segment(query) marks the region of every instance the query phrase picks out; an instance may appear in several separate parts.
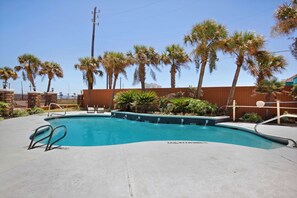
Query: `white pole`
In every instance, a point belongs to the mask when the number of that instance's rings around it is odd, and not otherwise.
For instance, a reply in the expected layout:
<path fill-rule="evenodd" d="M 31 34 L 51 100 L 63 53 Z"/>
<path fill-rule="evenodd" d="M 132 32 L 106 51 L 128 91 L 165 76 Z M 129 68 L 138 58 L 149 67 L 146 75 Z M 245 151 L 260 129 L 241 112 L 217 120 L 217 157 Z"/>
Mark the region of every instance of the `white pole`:
<path fill-rule="evenodd" d="M 281 101 L 277 100 L 277 124 L 280 124 L 280 102 Z"/>
<path fill-rule="evenodd" d="M 233 100 L 233 121 L 235 121 L 235 116 L 236 118 L 235 114 L 236 102 L 237 101 Z"/>

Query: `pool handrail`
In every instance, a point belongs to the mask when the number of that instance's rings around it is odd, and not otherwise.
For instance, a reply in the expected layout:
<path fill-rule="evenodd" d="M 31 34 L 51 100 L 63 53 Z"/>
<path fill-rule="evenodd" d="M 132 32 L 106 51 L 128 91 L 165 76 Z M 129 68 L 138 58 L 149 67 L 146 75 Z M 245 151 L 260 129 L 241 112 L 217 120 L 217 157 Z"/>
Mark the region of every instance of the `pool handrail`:
<path fill-rule="evenodd" d="M 46 151 L 51 150 L 52 146 L 53 145 L 65 137 L 67 133 L 67 127 L 65 125 L 61 125 L 57 127 L 52 130 L 49 136 L 48 142 L 46 147 L 45 150 Z M 64 134 L 59 138 L 53 142 L 51 144 L 51 140 L 54 133 L 58 128 L 64 128 Z"/>
<path fill-rule="evenodd" d="M 259 123 L 254 126 L 254 128 L 255 132 L 256 132 L 262 135 L 266 135 L 262 133 L 257 130 L 257 129 L 259 126 L 275 120 L 277 120 L 281 118 L 286 117 L 297 118 L 297 115 L 293 114 L 282 114 L 284 115 L 274 117 L 274 118 L 269 119 Z M 290 141 L 293 143 L 293 147 L 297 147 L 297 142 L 294 140 L 290 138 L 286 138 L 274 136 L 271 137 L 274 137 L 279 138 Z"/>
<path fill-rule="evenodd" d="M 59 105 L 60 104 L 54 103 L 50 103 L 49 106 L 48 113 L 48 117 L 52 116 L 53 115 L 58 115 L 62 116 L 66 115 L 66 110 Z M 51 106 L 54 105 L 58 107 L 65 112 L 63 113 L 65 114 L 55 113 L 51 113 L 50 115 Z"/>
<path fill-rule="evenodd" d="M 51 125 L 47 124 L 48 125 L 43 125 L 37 128 L 34 133 L 30 136 L 31 141 L 28 147 L 28 150 L 35 148 L 35 145 L 40 142 L 48 138 L 48 140 L 46 146 L 45 151 L 51 150 L 53 145 L 65 137 L 67 133 L 67 127 L 65 125 L 61 125 L 57 127 L 53 128 Z M 64 134 L 59 138 L 53 142 L 51 144 L 51 140 L 54 133 L 58 128 L 64 128 Z M 42 133 L 49 130 L 50 130 L 50 134 L 40 139 L 33 143 L 33 142 L 35 138 L 36 137 Z M 44 128 L 44 129 L 45 130 L 40 132 L 40 128 L 41 129 Z"/>
<path fill-rule="evenodd" d="M 46 129 L 46 127 L 48 127 L 46 131 L 50 129 L 51 129 L 52 132 L 53 128 L 51 125 L 47 124 L 48 125 L 43 125 L 35 129 L 35 131 L 31 137 L 30 136 L 31 141 L 28 147 L 28 150 L 33 149 L 35 145 L 43 140 L 44 140 L 50 136 L 50 135 L 44 137 L 37 141 L 33 144 L 33 142 L 36 136 L 38 136 L 37 134 L 39 130 L 43 128 Z"/>

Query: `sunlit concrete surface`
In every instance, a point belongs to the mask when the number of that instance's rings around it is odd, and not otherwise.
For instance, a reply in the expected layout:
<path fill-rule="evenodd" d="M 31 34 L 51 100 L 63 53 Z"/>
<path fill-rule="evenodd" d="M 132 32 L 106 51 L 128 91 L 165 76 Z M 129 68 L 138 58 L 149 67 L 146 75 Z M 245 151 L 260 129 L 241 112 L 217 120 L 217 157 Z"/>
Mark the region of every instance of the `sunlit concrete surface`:
<path fill-rule="evenodd" d="M 257 128 L 258 131 L 263 134 L 268 135 L 285 138 L 289 138 L 293 140 L 297 141 L 297 127 L 295 126 L 289 126 L 273 125 L 269 125 L 263 124 L 265 125 L 259 125 Z M 255 126 L 255 124 L 248 123 L 232 122 L 224 122 L 226 123 L 221 123 L 217 125 L 220 126 L 228 126 L 238 128 L 248 129 L 253 131 Z M 292 143 L 293 142 L 290 142 L 290 146 Z"/>
<path fill-rule="evenodd" d="M 28 150 L 29 136 L 35 128 L 47 123 L 44 119 L 47 115 L 35 115 L 22 118 L 9 119 L 0 122 L 0 197 L 81 197 L 125 197 L 129 198 L 158 197 L 265 197 L 297 197 L 296 183 L 297 173 L 297 149 L 285 146 L 280 148 L 267 150 L 228 144 L 207 142 L 180 142 L 173 144 L 166 142 L 146 142 L 111 146 L 89 147 L 64 147 L 46 152 L 44 152 L 44 147 Z M 265 131 L 277 131 L 283 133 L 287 131 L 296 132 L 296 128 L 268 126 L 260 126 Z M 244 127 L 253 127 L 253 125 L 238 124 Z"/>

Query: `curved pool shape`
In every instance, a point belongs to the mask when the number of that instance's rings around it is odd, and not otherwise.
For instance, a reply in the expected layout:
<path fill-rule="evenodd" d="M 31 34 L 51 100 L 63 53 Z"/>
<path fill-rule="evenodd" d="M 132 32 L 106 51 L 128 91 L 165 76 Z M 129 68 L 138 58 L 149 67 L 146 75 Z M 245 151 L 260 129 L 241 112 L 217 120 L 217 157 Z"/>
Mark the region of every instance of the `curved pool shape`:
<path fill-rule="evenodd" d="M 217 142 L 240 145 L 259 148 L 268 149 L 276 148 L 283 146 L 279 144 L 258 136 L 251 133 L 233 129 L 220 127 L 210 126 L 187 125 L 167 124 L 157 124 L 106 117 L 65 117 L 61 118 L 49 119 L 47 121 L 54 127 L 65 125 L 67 128 L 67 136 L 58 143 L 58 145 L 67 146 L 93 146 L 112 145 L 148 141 L 167 141 L 170 143 L 179 143 L 179 141 L 192 141 Z M 53 141 L 62 135 L 63 131 L 56 131 L 51 141 Z M 47 134 L 44 134 L 39 137 L 41 137 Z"/>

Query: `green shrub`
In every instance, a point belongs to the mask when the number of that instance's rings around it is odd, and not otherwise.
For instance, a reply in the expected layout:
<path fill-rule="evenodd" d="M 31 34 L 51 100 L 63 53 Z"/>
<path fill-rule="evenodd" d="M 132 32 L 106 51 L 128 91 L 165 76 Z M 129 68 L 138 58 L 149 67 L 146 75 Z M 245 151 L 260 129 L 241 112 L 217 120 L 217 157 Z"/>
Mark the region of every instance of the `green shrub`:
<path fill-rule="evenodd" d="M 260 116 L 256 113 L 246 113 L 239 119 L 242 121 L 254 123 L 262 122 L 263 121 L 261 117 L 262 116 Z"/>
<path fill-rule="evenodd" d="M 4 118 L 2 117 L 0 117 L 0 121 L 4 120 Z"/>
<path fill-rule="evenodd" d="M 0 101 L 0 117 L 9 117 L 10 116 L 9 113 L 9 109 L 10 105 L 7 103 Z"/>
<path fill-rule="evenodd" d="M 216 114 L 218 110 L 217 106 L 206 101 L 195 99 L 190 98 L 182 97 L 182 92 L 175 95 L 180 97 L 177 97 L 170 99 L 167 97 L 162 97 L 158 99 L 157 94 L 151 91 L 143 92 L 137 91 L 131 90 L 133 91 L 129 91 L 121 92 L 117 93 L 114 100 L 116 108 L 125 111 L 129 111 L 141 113 L 145 113 L 158 110 L 159 109 L 162 113 L 170 114 L 171 113 L 177 114 L 178 113 L 186 114 L 184 113 L 191 113 L 197 115 L 212 115 Z"/>
<path fill-rule="evenodd" d="M 117 93 L 114 100 L 116 108 L 117 108 L 124 111 L 129 111 L 140 112 L 144 113 L 149 111 L 153 111 L 157 109 L 158 107 L 158 98 L 156 93 L 151 91 L 143 92 L 132 90 L 129 91 Z"/>
<path fill-rule="evenodd" d="M 188 98 L 183 97 L 181 98 L 174 98 L 170 100 L 170 103 L 173 105 L 172 110 L 172 111 L 174 114 L 179 113 L 186 113 L 187 111 L 187 107 L 189 104 L 190 99 Z"/>
<path fill-rule="evenodd" d="M 152 91 L 149 91 L 145 92 L 140 92 L 137 94 L 135 94 L 134 99 L 133 105 L 135 108 L 135 112 L 145 113 L 149 111 L 154 111 L 157 109 L 158 105 L 158 98 L 156 93 Z"/>
<path fill-rule="evenodd" d="M 183 98 L 174 98 L 168 101 L 167 103 L 165 99 L 160 100 L 160 104 L 159 106 L 161 111 L 167 113 L 175 113 L 173 114 L 182 113 L 189 113 L 202 116 L 205 115 L 213 115 L 217 113 L 218 109 L 219 108 L 215 105 L 203 100 L 196 99 L 181 97 Z"/>
<path fill-rule="evenodd" d="M 187 108 L 188 112 L 191 113 L 202 116 L 207 115 L 212 115 L 216 113 L 218 109 L 218 107 L 214 104 L 212 104 L 207 101 L 196 99 L 190 99 L 189 102 L 189 104 Z"/>
<path fill-rule="evenodd" d="M 159 106 L 160 112 L 165 113 L 167 109 L 167 107 L 169 103 L 169 101 L 167 97 L 160 97 L 159 100 Z"/>
<path fill-rule="evenodd" d="M 30 115 L 42 113 L 44 113 L 44 110 L 41 108 L 37 107 L 33 107 L 33 108 L 27 110 Z"/>
<path fill-rule="evenodd" d="M 115 103 L 115 107 L 121 110 L 126 111 L 131 111 L 131 106 L 134 101 L 135 95 L 139 94 L 140 93 L 139 91 L 131 90 L 130 91 L 126 91 L 117 93 L 115 96 L 114 101 Z"/>
<path fill-rule="evenodd" d="M 13 111 L 12 116 L 15 117 L 22 117 L 27 116 L 30 114 L 25 110 L 20 109 L 16 109 L 14 110 Z"/>
<path fill-rule="evenodd" d="M 156 100 L 157 98 L 157 96 L 155 92 L 151 91 L 146 91 L 148 92 L 139 92 L 139 93 L 135 95 L 134 100 L 137 104 L 137 105 L 141 105 L 148 104 Z"/>

